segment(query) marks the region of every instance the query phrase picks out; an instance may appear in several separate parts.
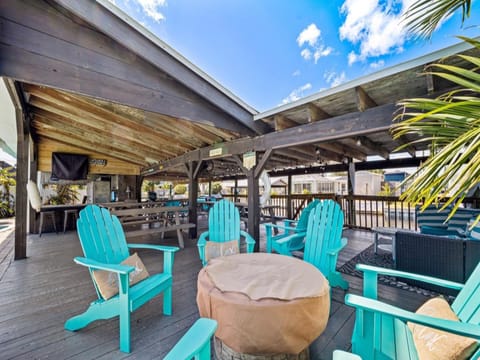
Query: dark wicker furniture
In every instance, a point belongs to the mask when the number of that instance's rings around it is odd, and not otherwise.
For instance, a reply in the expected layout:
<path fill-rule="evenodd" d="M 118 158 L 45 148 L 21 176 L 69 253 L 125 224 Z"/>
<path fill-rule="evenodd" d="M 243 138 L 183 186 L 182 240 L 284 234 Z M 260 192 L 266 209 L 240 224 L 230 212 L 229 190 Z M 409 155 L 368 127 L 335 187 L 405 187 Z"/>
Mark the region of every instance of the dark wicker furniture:
<path fill-rule="evenodd" d="M 480 260 L 480 241 L 466 239 L 452 238 L 441 236 L 423 234 L 414 232 L 398 231 L 396 235 L 396 269 L 440 278 L 457 282 L 464 283 Z M 412 282 L 412 284 L 435 291 L 440 291 L 439 287 Z M 441 292 L 446 293 L 443 287 Z"/>

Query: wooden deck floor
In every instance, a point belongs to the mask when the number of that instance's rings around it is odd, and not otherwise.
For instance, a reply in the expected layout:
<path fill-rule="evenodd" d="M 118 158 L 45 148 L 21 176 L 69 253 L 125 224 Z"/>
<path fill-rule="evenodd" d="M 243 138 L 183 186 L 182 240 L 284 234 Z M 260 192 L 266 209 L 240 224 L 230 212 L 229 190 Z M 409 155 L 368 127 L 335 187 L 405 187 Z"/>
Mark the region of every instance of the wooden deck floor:
<path fill-rule="evenodd" d="M 173 316 L 162 316 L 162 297 L 155 298 L 132 315 L 132 354 L 124 354 L 118 351 L 118 319 L 99 321 L 76 333 L 63 330 L 63 325 L 66 319 L 85 310 L 88 305 L 96 296 L 87 270 L 72 261 L 73 257 L 82 255 L 76 232 L 70 232 L 64 235 L 46 234 L 28 236 L 28 259 L 11 262 L 13 234 L 9 235 L 3 242 L 0 233 L 0 359 L 7 359 L 161 359 L 186 330 L 199 317 L 196 302 L 196 278 L 201 266 L 194 240 L 187 240 L 185 249 L 178 252 L 175 257 L 173 295 L 174 307 Z M 331 359 L 333 349 L 350 349 L 350 340 L 354 319 L 353 309 L 343 304 L 344 291 L 334 289 L 330 319 L 326 331 L 310 346 L 311 359 Z M 414 309 L 426 299 L 421 295 L 387 286 L 379 285 L 380 297 L 394 304 L 401 302 L 403 307 Z M 339 265 L 344 263 L 372 243 L 373 238 L 370 232 L 346 230 L 345 234 L 349 239 L 349 246 L 340 254 Z M 141 256 L 150 272 L 162 269 L 162 258 L 151 251 L 141 251 Z M 351 292 L 360 293 L 362 285 L 360 278 L 348 277 Z M 172 238 L 162 242 L 175 245 L 177 241 Z M 265 246 L 262 238 L 261 249 Z"/>

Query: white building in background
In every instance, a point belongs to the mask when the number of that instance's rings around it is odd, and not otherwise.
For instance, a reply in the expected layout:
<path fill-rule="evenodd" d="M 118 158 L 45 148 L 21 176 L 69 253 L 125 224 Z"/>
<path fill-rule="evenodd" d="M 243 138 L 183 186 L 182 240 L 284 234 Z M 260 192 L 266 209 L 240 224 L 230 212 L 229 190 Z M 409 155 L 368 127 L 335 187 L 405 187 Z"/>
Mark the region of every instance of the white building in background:
<path fill-rule="evenodd" d="M 348 190 L 347 185 L 346 177 L 340 176 L 326 176 L 322 174 L 309 174 L 305 175 L 297 175 L 292 177 L 292 184 L 293 186 L 292 193 L 301 194 L 305 192 L 310 193 L 325 193 L 341 195 L 346 195 Z"/>
<path fill-rule="evenodd" d="M 384 178 L 384 174 L 375 173 L 368 171 L 357 171 L 355 175 L 355 189 L 354 193 L 357 195 L 378 195 L 382 190 L 382 185 Z"/>
<path fill-rule="evenodd" d="M 323 174 L 307 174 L 292 176 L 292 194 L 313 193 L 324 193 L 340 195 L 348 195 L 348 184 L 346 175 L 340 176 L 327 176 Z M 383 178 L 383 174 L 380 174 L 367 171 L 357 171 L 355 177 L 355 195 L 377 195 L 382 191 Z M 287 177 L 277 177 L 271 178 L 272 186 L 272 190 L 279 194 L 282 187 L 286 188 L 288 182 Z M 232 179 L 227 181 L 222 181 L 222 194 L 233 194 L 234 182 Z M 238 181 L 239 196 L 247 194 L 247 179 L 242 179 Z"/>

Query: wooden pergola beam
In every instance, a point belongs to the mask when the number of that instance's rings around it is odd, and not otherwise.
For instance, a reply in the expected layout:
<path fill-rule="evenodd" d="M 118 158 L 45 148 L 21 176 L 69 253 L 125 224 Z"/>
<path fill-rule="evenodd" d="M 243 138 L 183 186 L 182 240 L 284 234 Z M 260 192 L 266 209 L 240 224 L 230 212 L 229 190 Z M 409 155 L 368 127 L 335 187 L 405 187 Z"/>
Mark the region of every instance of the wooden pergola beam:
<path fill-rule="evenodd" d="M 230 155 L 239 154 L 252 150 L 261 152 L 270 149 L 278 149 L 300 145 L 332 141 L 347 137 L 357 136 L 384 131 L 390 129 L 393 114 L 396 108 L 394 104 L 386 104 L 361 112 L 351 113 L 312 123 L 299 126 L 253 138 L 244 138 L 221 144 L 224 153 Z M 145 168 L 142 172 L 143 175 L 153 174 L 157 171 L 181 164 L 188 160 L 197 161 L 203 159 L 208 159 L 210 150 L 218 148 L 218 144 L 195 150 L 173 159 L 167 160 L 156 165 Z"/>

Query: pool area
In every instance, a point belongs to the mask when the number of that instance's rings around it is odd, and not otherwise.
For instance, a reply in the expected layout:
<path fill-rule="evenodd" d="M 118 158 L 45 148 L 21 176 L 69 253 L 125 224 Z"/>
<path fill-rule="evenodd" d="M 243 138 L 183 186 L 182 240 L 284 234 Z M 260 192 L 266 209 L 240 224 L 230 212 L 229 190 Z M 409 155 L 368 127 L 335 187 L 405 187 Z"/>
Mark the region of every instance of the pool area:
<path fill-rule="evenodd" d="M 0 223 L 0 232 L 9 230 L 13 228 L 13 224 L 9 223 Z"/>

